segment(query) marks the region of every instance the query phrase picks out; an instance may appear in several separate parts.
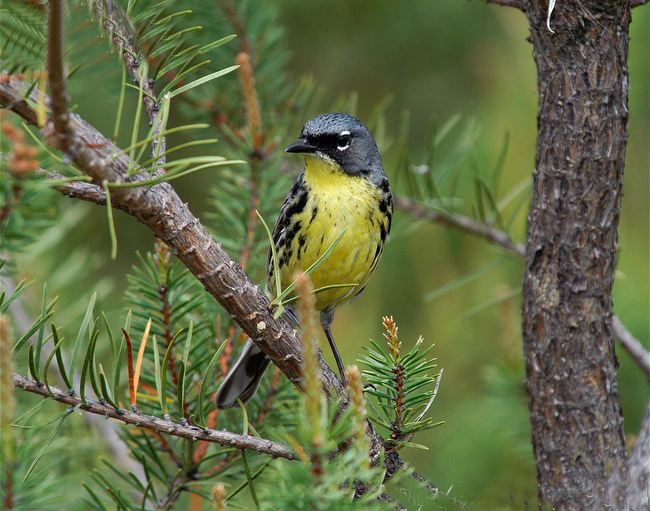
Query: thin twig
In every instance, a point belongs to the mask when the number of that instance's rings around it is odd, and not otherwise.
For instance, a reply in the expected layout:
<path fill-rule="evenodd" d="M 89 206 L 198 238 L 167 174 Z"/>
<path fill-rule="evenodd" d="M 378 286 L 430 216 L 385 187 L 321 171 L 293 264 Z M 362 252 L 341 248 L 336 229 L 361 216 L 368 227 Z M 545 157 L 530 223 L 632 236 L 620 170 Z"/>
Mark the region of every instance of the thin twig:
<path fill-rule="evenodd" d="M 252 244 L 257 223 L 257 216 L 256 212 L 259 207 L 258 181 L 259 175 L 259 164 L 265 157 L 265 151 L 264 144 L 265 138 L 258 93 L 256 85 L 254 66 L 244 21 L 238 14 L 235 6 L 231 0 L 220 0 L 221 7 L 236 32 L 240 42 L 240 52 L 235 59 L 239 67 L 240 84 L 246 112 L 247 126 L 252 140 L 250 189 L 250 200 L 246 242 L 242 248 L 240 256 L 240 263 L 245 270 Z"/>
<path fill-rule="evenodd" d="M 618 338 L 621 345 L 635 361 L 649 379 L 650 377 L 650 353 L 644 347 L 625 327 L 617 316 L 612 316 L 612 328 L 615 336 Z"/>
<path fill-rule="evenodd" d="M 253 423 L 255 428 L 259 428 L 271 411 L 274 398 L 275 398 L 279 390 L 281 373 L 275 368 L 272 376 L 269 390 L 263 401 L 262 406 L 258 414 Z"/>
<path fill-rule="evenodd" d="M 504 231 L 477 221 L 470 217 L 456 213 L 440 212 L 427 208 L 408 198 L 399 196 L 395 198 L 396 206 L 417 218 L 426 220 L 450 227 L 456 228 L 483 238 L 493 244 L 521 257 L 525 257 L 525 246 L 515 241 Z M 641 370 L 650 378 L 650 353 L 644 347 L 624 326 L 617 316 L 612 316 L 612 327 L 614 334 L 624 348 L 637 363 Z"/>
<path fill-rule="evenodd" d="M 258 188 L 259 176 L 259 166 L 264 157 L 265 152 L 263 145 L 264 138 L 259 101 L 252 62 L 249 54 L 250 50 L 246 35 L 244 22 L 238 15 L 234 5 L 228 0 L 221 0 L 221 6 L 239 36 L 241 52 L 236 56 L 236 62 L 239 66 L 239 72 L 240 84 L 246 112 L 247 125 L 252 141 L 252 147 L 250 155 L 250 177 L 248 181 L 249 191 L 249 205 L 247 218 L 245 242 L 241 245 L 239 262 L 242 268 L 246 270 L 251 251 L 253 247 L 258 220 L 258 212 L 260 201 Z M 227 347 L 231 347 L 235 332 L 235 326 L 233 322 L 230 326 L 227 341 Z M 224 367 L 229 359 L 229 354 L 223 359 Z"/>
<path fill-rule="evenodd" d="M 439 489 L 430 483 L 424 476 L 414 470 L 409 472 L 409 475 L 414 479 L 420 482 L 428 492 L 432 495 L 440 495 Z"/>
<path fill-rule="evenodd" d="M 184 489 L 186 484 L 190 482 L 191 480 L 187 473 L 183 472 L 174 477 L 173 481 L 170 485 L 166 496 L 163 500 L 158 508 L 161 511 L 171 511 Z"/>
<path fill-rule="evenodd" d="M 417 218 L 448 226 L 457 228 L 484 238 L 492 243 L 501 247 L 510 252 L 523 257 L 525 254 L 525 246 L 512 240 L 508 234 L 503 231 L 477 221 L 467 216 L 455 213 L 439 212 L 426 207 L 419 204 L 415 201 L 405 197 L 398 196 L 394 199 L 397 207 L 409 213 Z"/>
<path fill-rule="evenodd" d="M 250 54 L 250 47 L 247 36 L 245 23 L 244 22 L 237 12 L 235 5 L 231 0 L 219 0 L 219 3 L 228 20 L 235 30 L 239 39 L 241 51 Z"/>
<path fill-rule="evenodd" d="M 55 145 L 65 153 L 70 151 L 73 141 L 73 134 L 70 126 L 68 108 L 68 98 L 65 86 L 65 77 L 63 59 L 63 0 L 52 0 L 49 5 L 48 26 L 48 51 L 47 56 L 48 78 L 52 101 L 50 103 L 54 128 Z"/>
<path fill-rule="evenodd" d="M 14 373 L 13 380 L 15 387 L 28 392 L 40 395 L 85 411 L 121 421 L 142 428 L 150 429 L 156 432 L 193 440 L 204 440 L 222 445 L 252 450 L 272 456 L 292 460 L 296 459 L 295 455 L 289 447 L 280 443 L 254 436 L 237 434 L 226 431 L 220 431 L 176 423 L 153 416 L 122 409 L 117 409 L 105 404 L 87 399 L 83 402 L 75 395 L 71 395 L 66 391 L 50 384 L 50 393 L 43 384 Z"/>
<path fill-rule="evenodd" d="M 161 155 L 156 162 L 156 170 L 152 175 L 159 175 L 164 172 L 166 144 L 165 136 L 159 136 L 162 129 L 162 117 L 158 116 L 161 106 L 154 89 L 154 80 L 147 78 L 146 69 L 142 64 L 145 58 L 139 51 L 135 43 L 137 36 L 125 12 L 111 0 L 93 0 L 92 4 L 94 13 L 102 22 L 103 27 L 112 37 L 112 43 L 120 49 L 123 61 L 133 81 L 138 85 L 142 82 L 143 95 L 142 102 L 148 117 L 149 124 L 153 126 L 151 136 L 152 156 Z M 123 20 L 127 20 L 126 24 Z"/>
<path fill-rule="evenodd" d="M 47 177 L 53 180 L 61 180 L 61 184 L 56 184 L 55 189 L 65 196 L 78 199 L 100 205 L 106 205 L 106 194 L 102 188 L 94 184 L 81 181 L 68 181 L 67 177 L 53 171 L 49 171 L 42 169 L 38 169 L 37 173 Z M 122 210 L 132 215 L 132 211 L 120 204 L 111 203 L 113 208 Z"/>
<path fill-rule="evenodd" d="M 162 435 L 162 434 L 156 431 L 152 431 L 152 435 L 159 443 L 164 452 L 168 454 L 173 462 L 178 466 L 182 466 L 183 465 L 174 451 L 166 440 Z"/>
<path fill-rule="evenodd" d="M 171 329 L 171 324 L 170 313 L 171 309 L 168 297 L 167 287 L 165 283 L 161 283 L 158 289 L 158 295 L 161 305 L 160 313 L 163 326 L 163 337 L 168 348 L 173 339 L 174 335 Z M 179 377 L 174 357 L 170 355 L 167 368 L 172 376 L 172 381 L 174 386 L 177 386 Z M 162 246 L 167 250 L 167 246 L 163 245 Z M 159 266 L 162 263 L 158 262 Z"/>
<path fill-rule="evenodd" d="M 39 172 L 51 179 L 58 179 L 62 181 L 61 184 L 57 184 L 55 187 L 59 192 L 71 198 L 75 198 L 101 205 L 106 205 L 106 196 L 104 190 L 95 184 L 79 181 L 65 181 L 66 177 L 58 173 L 41 169 Z"/>

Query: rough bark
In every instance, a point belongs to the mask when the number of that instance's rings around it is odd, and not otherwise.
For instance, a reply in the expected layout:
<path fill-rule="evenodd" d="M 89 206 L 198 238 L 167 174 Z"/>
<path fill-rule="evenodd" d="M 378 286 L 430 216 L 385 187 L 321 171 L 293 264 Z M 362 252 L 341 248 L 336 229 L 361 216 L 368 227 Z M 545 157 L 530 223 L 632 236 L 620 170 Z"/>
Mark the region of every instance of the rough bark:
<path fill-rule="evenodd" d="M 595 498 L 602 492 L 613 469 L 626 478 L 623 421 L 617 389 L 611 294 L 615 265 L 617 234 L 627 132 L 628 46 L 630 0 L 559 0 L 551 16 L 552 33 L 547 29 L 547 2 L 529 0 L 524 7 L 529 20 L 538 80 L 538 132 L 532 201 L 529 213 L 524 284 L 523 325 L 526 372 L 533 443 L 541 497 L 558 510 L 591 510 Z M 611 495 L 612 509 L 628 509 L 624 491 Z"/>

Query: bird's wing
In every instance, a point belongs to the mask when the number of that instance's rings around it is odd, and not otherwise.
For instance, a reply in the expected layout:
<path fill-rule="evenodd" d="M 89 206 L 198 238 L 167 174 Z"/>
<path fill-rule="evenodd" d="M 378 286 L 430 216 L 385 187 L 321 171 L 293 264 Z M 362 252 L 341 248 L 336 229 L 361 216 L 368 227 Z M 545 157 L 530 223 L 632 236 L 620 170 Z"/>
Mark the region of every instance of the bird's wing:
<path fill-rule="evenodd" d="M 284 243 L 287 231 L 291 222 L 291 218 L 296 212 L 297 207 L 306 200 L 306 190 L 303 171 L 296 179 L 290 191 L 281 208 L 272 233 L 272 239 L 278 257 L 280 256 L 279 252 Z M 272 258 L 272 252 L 269 248 L 267 259 L 267 276 L 269 288 L 273 289 L 275 285 L 274 278 L 274 266 Z"/>

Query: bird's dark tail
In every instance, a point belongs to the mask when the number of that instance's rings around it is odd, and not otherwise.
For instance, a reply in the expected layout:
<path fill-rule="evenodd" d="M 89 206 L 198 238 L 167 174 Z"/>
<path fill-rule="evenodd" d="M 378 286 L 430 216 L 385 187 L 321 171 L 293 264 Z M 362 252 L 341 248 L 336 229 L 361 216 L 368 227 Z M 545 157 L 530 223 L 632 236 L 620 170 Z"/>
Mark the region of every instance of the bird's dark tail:
<path fill-rule="evenodd" d="M 216 406 L 220 409 L 230 408 L 236 405 L 239 398 L 244 403 L 253 396 L 258 387 L 264 373 L 269 364 L 270 360 L 251 340 L 248 340 L 237 360 L 221 384 L 216 394 Z"/>

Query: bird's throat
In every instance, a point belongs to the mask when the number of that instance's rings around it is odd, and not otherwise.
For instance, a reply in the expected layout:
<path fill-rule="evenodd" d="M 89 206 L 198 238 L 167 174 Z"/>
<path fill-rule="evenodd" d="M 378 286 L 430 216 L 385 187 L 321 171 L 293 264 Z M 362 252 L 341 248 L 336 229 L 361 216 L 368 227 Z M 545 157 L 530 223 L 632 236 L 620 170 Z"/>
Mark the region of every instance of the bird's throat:
<path fill-rule="evenodd" d="M 349 187 L 352 182 L 359 180 L 359 177 L 349 175 L 333 160 L 329 159 L 325 159 L 315 155 L 305 155 L 306 168 L 305 171 L 305 179 L 312 190 L 317 190 L 325 188 L 335 188 L 344 189 L 344 187 Z"/>

